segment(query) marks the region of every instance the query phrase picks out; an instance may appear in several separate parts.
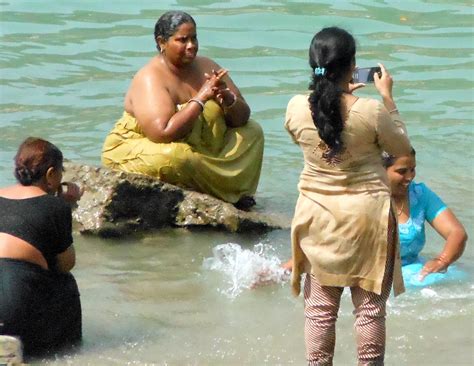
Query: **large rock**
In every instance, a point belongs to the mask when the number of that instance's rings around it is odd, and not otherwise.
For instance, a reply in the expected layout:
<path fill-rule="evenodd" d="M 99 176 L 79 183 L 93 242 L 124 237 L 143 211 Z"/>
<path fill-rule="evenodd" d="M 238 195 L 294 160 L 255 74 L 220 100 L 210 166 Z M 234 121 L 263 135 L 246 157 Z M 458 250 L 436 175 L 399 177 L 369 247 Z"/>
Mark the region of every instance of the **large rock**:
<path fill-rule="evenodd" d="M 73 211 L 73 218 L 77 223 L 80 232 L 94 234 L 105 237 L 115 237 L 143 230 L 161 228 L 166 226 L 193 227 L 197 226 L 218 228 L 232 232 L 247 231 L 264 231 L 288 227 L 288 219 L 273 217 L 260 213 L 238 210 L 231 204 L 227 203 L 208 195 L 192 191 L 185 190 L 173 185 L 162 182 L 155 178 L 143 175 L 114 171 L 107 168 L 76 164 L 66 160 L 65 167 L 64 180 L 74 182 L 84 187 L 85 191 L 81 199 Z"/>

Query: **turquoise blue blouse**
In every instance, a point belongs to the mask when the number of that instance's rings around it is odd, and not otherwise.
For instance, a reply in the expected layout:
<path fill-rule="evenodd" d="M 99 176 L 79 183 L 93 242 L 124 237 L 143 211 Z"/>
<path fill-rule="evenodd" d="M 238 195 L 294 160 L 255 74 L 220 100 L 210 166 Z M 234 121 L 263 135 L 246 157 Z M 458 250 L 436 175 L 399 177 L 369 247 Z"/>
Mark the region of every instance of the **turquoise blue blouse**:
<path fill-rule="evenodd" d="M 437 216 L 447 208 L 444 202 L 432 191 L 423 183 L 418 183 L 412 182 L 409 187 L 410 216 L 407 222 L 399 224 L 400 247 L 401 253 L 402 265 L 406 265 L 417 261 L 419 255 L 425 244 L 425 220 L 431 223 Z"/>

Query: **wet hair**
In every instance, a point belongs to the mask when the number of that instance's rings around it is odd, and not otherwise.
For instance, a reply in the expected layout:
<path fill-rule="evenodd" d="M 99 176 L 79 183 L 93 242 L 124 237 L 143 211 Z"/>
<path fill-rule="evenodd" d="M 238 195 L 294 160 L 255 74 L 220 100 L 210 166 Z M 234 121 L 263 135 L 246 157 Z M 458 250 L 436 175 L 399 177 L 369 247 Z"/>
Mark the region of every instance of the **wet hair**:
<path fill-rule="evenodd" d="M 160 48 L 157 39 L 158 37 L 162 37 L 166 41 L 176 32 L 177 28 L 183 24 L 187 23 L 191 23 L 196 27 L 196 23 L 192 17 L 192 16 L 185 12 L 181 11 L 168 11 L 161 16 L 158 20 L 155 25 L 154 32 L 155 41 L 157 44 L 157 48 L 160 52 Z"/>
<path fill-rule="evenodd" d="M 391 155 L 384 151 L 382 153 L 382 163 L 385 169 L 386 169 L 394 165 L 395 162 L 400 156 Z M 410 152 L 410 155 L 414 157 L 416 156 L 416 152 L 413 146 Z"/>
<path fill-rule="evenodd" d="M 46 174 L 48 169 L 51 167 L 55 169 L 62 169 L 63 159 L 62 153 L 56 146 L 49 142 L 40 138 L 32 137 L 28 137 L 20 146 L 14 159 L 15 165 L 14 174 L 19 183 L 25 186 L 29 186 L 41 180 Z"/>
<path fill-rule="evenodd" d="M 346 76 L 351 67 L 352 62 L 355 62 L 356 44 L 355 40 L 351 34 L 345 30 L 337 27 L 329 27 L 321 30 L 312 39 L 309 49 L 309 61 L 312 71 L 312 78 L 309 88 L 312 91 L 309 98 L 310 107 L 312 114 L 313 121 L 318 131 L 320 137 L 330 149 L 329 155 L 334 156 L 342 150 L 343 144 L 341 137 L 344 126 L 344 122 L 341 107 L 341 97 L 343 90 L 338 84 L 342 78 Z M 321 71 L 323 67 L 325 71 Z"/>

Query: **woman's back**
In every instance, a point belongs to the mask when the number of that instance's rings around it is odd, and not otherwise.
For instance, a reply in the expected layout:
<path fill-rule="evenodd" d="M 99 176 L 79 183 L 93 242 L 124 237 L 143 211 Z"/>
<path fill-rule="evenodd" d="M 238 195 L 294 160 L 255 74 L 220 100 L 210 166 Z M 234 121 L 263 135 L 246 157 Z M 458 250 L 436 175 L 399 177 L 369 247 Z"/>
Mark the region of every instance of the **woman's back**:
<path fill-rule="evenodd" d="M 299 190 L 307 195 L 314 195 L 325 194 L 329 192 L 333 195 L 353 193 L 382 192 L 388 196 L 389 190 L 385 172 L 380 158 L 381 146 L 394 150 L 405 149 L 404 140 L 400 141 L 399 137 L 406 134 L 404 127 L 396 118 L 392 119 L 381 103 L 373 99 L 359 98 L 352 104 L 347 112 L 343 131 L 341 135 L 343 146 L 342 150 L 334 155 L 329 154 L 329 149 L 319 135 L 312 118 L 307 95 L 296 95 L 288 104 L 285 126 L 295 141 L 301 146 L 304 156 L 305 166 L 300 178 Z"/>

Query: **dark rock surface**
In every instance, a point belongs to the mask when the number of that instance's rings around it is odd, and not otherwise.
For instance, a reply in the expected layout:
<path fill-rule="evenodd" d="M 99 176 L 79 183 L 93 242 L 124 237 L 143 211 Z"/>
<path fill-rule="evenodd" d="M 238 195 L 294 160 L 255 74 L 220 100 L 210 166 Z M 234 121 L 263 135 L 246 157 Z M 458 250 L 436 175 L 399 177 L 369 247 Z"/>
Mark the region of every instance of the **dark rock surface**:
<path fill-rule="evenodd" d="M 77 164 L 66 160 L 64 164 L 66 170 L 63 180 L 74 182 L 85 188 L 84 194 L 73 211 L 73 217 L 81 233 L 87 233 L 107 237 L 115 237 L 168 226 L 185 227 L 211 227 L 232 232 L 253 231 L 265 231 L 289 227 L 289 220 L 257 212 L 248 212 L 239 210 L 230 204 L 208 195 L 183 189 L 148 176 L 115 171 L 105 168 Z"/>

